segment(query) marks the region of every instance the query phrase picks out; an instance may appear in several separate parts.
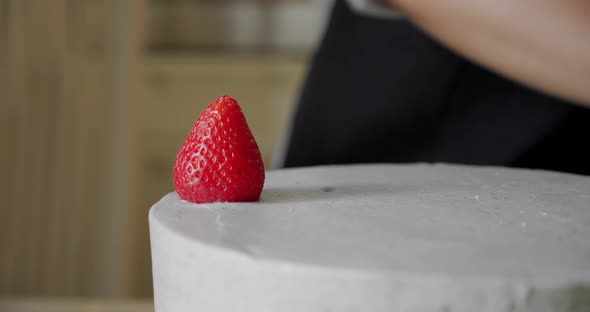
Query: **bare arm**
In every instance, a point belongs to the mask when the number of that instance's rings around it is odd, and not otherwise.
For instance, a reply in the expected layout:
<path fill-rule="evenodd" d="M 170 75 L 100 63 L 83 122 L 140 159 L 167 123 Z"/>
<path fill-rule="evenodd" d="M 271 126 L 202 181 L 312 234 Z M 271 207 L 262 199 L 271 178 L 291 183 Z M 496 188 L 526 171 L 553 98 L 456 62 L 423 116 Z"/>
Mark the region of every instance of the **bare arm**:
<path fill-rule="evenodd" d="M 542 91 L 590 107 L 590 1 L 586 0 L 388 0 L 399 8 L 415 23 L 447 46 L 468 58 L 505 76 Z"/>

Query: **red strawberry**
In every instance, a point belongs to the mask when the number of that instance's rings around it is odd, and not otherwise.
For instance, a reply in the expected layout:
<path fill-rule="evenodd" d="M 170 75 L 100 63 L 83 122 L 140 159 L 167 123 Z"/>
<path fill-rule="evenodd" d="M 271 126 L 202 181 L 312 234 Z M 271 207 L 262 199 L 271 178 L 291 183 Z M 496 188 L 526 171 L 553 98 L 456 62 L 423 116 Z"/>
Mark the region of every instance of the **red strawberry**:
<path fill-rule="evenodd" d="M 180 198 L 195 203 L 224 202 L 255 201 L 259 199 L 265 178 L 265 174 L 260 152 L 256 142 L 248 126 L 245 118 L 236 100 L 228 96 L 223 96 L 210 103 L 197 120 L 194 126 L 178 152 L 174 166 L 174 187 Z"/>

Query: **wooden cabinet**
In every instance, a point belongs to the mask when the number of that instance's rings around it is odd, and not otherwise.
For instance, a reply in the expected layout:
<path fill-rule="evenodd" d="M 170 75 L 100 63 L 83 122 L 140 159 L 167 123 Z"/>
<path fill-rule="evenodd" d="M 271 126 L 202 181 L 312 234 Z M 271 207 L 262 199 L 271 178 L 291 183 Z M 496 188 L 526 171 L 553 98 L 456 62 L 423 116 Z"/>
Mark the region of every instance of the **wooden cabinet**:
<path fill-rule="evenodd" d="M 279 49 L 257 53 L 259 44 L 266 45 L 268 37 L 231 37 L 238 40 L 222 49 L 190 49 L 193 28 L 187 28 L 183 34 L 170 32 L 182 50 L 144 50 L 143 29 L 150 29 L 150 41 L 157 47 L 166 37 L 166 32 L 152 32 L 175 20 L 174 13 L 187 22 L 192 15 L 180 9 L 187 6 L 194 11 L 215 9 L 219 15 L 237 14 L 237 23 L 252 11 L 235 11 L 249 1 L 199 2 L 202 7 L 182 1 L 168 1 L 112 0 L 0 0 L 0 194 L 0 295 L 123 297 L 147 297 L 151 295 L 151 270 L 147 216 L 149 207 L 166 193 L 172 191 L 172 166 L 177 150 L 200 112 L 215 97 L 229 93 L 238 99 L 261 149 L 266 168 L 272 169 L 272 157 L 286 131 L 291 110 L 296 100 L 307 59 L 304 54 L 290 52 L 285 54 Z M 289 16 L 292 25 L 294 13 L 305 11 L 302 1 L 285 1 L 286 7 L 275 6 L 268 16 Z M 274 42 L 306 42 L 310 37 L 287 37 Z M 275 34 L 291 34 L 294 30 L 288 27 Z M 307 51 L 310 47 L 303 44 L 300 50 Z"/>
<path fill-rule="evenodd" d="M 1 120 L 0 193 L 0 293 L 6 295 L 85 295 L 120 296 L 131 292 L 130 275 L 133 271 L 133 256 L 129 250 L 136 237 L 126 231 L 138 222 L 136 188 L 138 176 L 136 101 L 140 47 L 139 19 L 143 1 L 44 0 L 2 0 L 0 4 L 0 112 Z"/>

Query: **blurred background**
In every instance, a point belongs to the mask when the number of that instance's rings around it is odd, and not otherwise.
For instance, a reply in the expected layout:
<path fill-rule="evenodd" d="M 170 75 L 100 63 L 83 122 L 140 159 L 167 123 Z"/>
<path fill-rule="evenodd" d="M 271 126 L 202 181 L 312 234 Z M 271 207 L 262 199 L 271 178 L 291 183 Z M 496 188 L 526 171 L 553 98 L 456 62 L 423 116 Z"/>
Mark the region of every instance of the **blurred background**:
<path fill-rule="evenodd" d="M 228 93 L 238 99 L 260 146 L 266 168 L 271 170 L 273 157 L 285 134 L 311 52 L 323 29 L 331 1 L 275 0 L 0 0 L 0 114 L 1 118 L 0 193 L 0 298 L 39 297 L 130 299 L 152 297 L 152 291 L 147 212 L 151 205 L 172 189 L 171 169 L 177 150 L 200 112 L 214 98 Z"/>

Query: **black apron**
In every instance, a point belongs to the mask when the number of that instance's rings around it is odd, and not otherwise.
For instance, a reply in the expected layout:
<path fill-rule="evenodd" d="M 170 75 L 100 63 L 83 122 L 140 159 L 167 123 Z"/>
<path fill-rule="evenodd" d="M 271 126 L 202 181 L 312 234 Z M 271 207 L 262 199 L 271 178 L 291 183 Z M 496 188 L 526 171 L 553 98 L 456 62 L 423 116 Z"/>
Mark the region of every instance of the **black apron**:
<path fill-rule="evenodd" d="M 300 98 L 287 148 L 284 167 L 293 167 L 325 164 L 435 162 L 538 168 L 584 174 L 590 174 L 590 110 L 541 93 L 497 75 L 449 51 L 406 20 L 392 20 L 367 17 L 354 14 L 344 1 L 337 1 L 324 37 L 314 57 Z"/>

